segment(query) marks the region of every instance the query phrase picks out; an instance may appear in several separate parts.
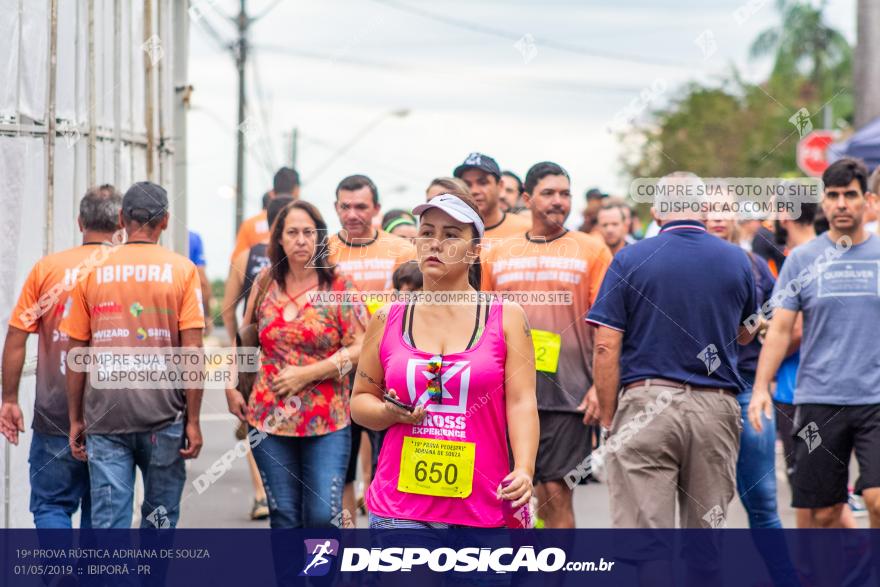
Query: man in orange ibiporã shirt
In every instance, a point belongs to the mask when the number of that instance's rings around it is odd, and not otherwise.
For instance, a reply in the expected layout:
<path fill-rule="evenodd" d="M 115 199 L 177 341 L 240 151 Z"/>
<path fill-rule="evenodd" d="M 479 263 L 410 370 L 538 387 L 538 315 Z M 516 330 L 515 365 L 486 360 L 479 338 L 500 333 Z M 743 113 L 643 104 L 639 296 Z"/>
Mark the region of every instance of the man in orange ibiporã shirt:
<path fill-rule="evenodd" d="M 142 470 L 144 482 L 141 528 L 176 527 L 181 497 L 186 478 L 184 459 L 196 458 L 201 450 L 200 409 L 204 383 L 191 368 L 177 378 L 171 365 L 193 365 L 173 360 L 180 353 L 188 351 L 184 358 L 201 355 L 204 317 L 198 273 L 192 261 L 157 244 L 169 221 L 167 191 L 148 181 L 134 184 L 123 196 L 121 218 L 128 239 L 120 246 L 73 289 L 69 312 L 59 328 L 69 337 L 67 380 L 70 450 L 75 458 L 89 463 L 92 504 L 92 524 L 94 528 L 127 528 L 131 527 L 136 467 Z M 77 365 L 100 365 L 94 370 L 73 368 Z M 172 356 L 173 364 L 164 357 Z"/>
<path fill-rule="evenodd" d="M 0 408 L 0 431 L 11 444 L 18 445 L 19 432 L 24 432 L 24 418 L 18 402 L 18 390 L 26 355 L 26 342 L 30 333 L 38 333 L 36 380 L 32 439 L 30 443 L 30 507 L 36 528 L 72 528 L 71 517 L 77 509 L 81 509 L 80 528 L 91 528 L 91 505 L 88 464 L 73 458 L 68 445 L 69 424 L 65 374 L 67 336 L 59 331 L 60 322 L 70 310 L 70 291 L 115 250 L 114 246 L 123 239 L 118 225 L 121 197 L 113 186 L 107 184 L 89 189 L 80 203 L 78 224 L 83 236 L 81 245 L 43 257 L 34 265 L 23 286 L 16 306 L 12 311 L 3 351 L 3 402 Z"/>

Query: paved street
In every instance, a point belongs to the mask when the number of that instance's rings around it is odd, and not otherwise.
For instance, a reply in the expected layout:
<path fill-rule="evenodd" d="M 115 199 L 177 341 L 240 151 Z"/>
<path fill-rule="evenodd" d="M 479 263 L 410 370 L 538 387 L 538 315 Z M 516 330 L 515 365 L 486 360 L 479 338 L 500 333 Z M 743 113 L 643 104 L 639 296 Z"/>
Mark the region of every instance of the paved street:
<path fill-rule="evenodd" d="M 203 473 L 226 451 L 234 446 L 233 418 L 225 412 L 225 400 L 219 392 L 206 393 L 203 409 L 205 446 L 200 457 L 195 461 L 188 464 L 188 481 L 184 494 L 180 527 L 214 527 L 253 528 L 268 527 L 268 522 L 252 522 L 248 516 L 251 507 L 252 491 L 245 459 L 235 459 L 232 468 L 201 494 L 197 494 L 191 482 L 198 476 Z M 579 528 L 610 528 L 610 516 L 608 508 L 608 487 L 601 482 L 577 487 L 575 495 L 576 518 Z M 783 477 L 782 455 L 777 453 L 777 477 L 779 492 L 780 512 L 784 526 L 790 528 L 794 527 L 794 511 L 789 507 L 790 493 L 787 483 Z M 748 528 L 746 514 L 739 500 L 735 499 L 730 508 L 728 528 Z M 867 528 L 867 517 L 858 518 L 859 525 Z M 366 526 L 366 519 L 360 515 L 358 522 L 360 527 Z"/>
<path fill-rule="evenodd" d="M 186 528 L 204 527 L 237 528 L 255 528 L 268 527 L 268 521 L 250 521 L 249 514 L 253 496 L 246 458 L 235 458 L 230 469 L 200 494 L 192 482 L 207 470 L 235 445 L 234 430 L 236 421 L 227 411 L 224 393 L 216 390 L 205 391 L 202 409 L 202 430 L 205 443 L 200 457 L 195 461 L 188 462 L 187 484 L 184 491 L 180 526 Z M 575 496 L 576 522 L 580 528 L 609 528 L 608 487 L 605 483 L 591 483 L 576 487 Z M 784 475 L 784 465 L 780 445 L 777 441 L 777 480 L 779 509 L 784 527 L 792 529 L 795 525 L 794 511 L 790 506 L 790 491 Z M 748 528 L 748 520 L 744 508 L 737 497 L 731 505 L 728 518 L 728 528 Z M 205 342 L 208 347 L 222 347 L 225 343 L 224 332 L 218 328 Z M 861 527 L 868 527 L 868 517 L 856 518 Z M 358 515 L 358 527 L 365 527 L 367 522 L 364 516 Z M 857 471 L 853 465 L 850 474 L 851 481 L 857 477 Z"/>

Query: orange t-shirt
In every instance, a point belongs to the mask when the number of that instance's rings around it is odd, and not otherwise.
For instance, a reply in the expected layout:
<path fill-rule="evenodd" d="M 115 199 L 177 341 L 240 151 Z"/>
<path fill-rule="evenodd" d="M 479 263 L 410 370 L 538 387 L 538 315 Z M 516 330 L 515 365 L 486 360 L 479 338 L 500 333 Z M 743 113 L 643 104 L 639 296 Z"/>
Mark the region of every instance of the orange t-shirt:
<path fill-rule="evenodd" d="M 231 256 L 233 260 L 243 251 L 248 251 L 254 245 L 268 242 L 270 234 L 270 228 L 268 224 L 266 209 L 257 214 L 244 220 L 241 225 L 237 234 L 235 247 Z"/>
<path fill-rule="evenodd" d="M 68 336 L 58 330 L 62 318 L 70 311 L 70 293 L 78 281 L 84 278 L 93 267 L 113 252 L 113 246 L 96 243 L 79 246 L 44 257 L 36 263 L 27 277 L 9 321 L 9 325 L 23 331 L 39 333 L 36 378 L 36 392 L 33 425 L 33 429 L 41 434 L 68 435 L 69 423 L 67 403 L 65 361 Z"/>
<path fill-rule="evenodd" d="M 522 303 L 530 324 L 536 349 L 537 386 L 538 408 L 544 410 L 566 412 L 574 412 L 592 383 L 593 332 L 584 319 L 596 298 L 601 284 L 612 257 L 605 244 L 588 235 L 574 231 L 567 231 L 551 241 L 531 240 L 525 235 L 510 238 L 494 246 L 482 261 L 482 289 L 503 292 L 556 292 L 569 292 L 571 304 L 552 303 L 548 300 L 532 299 Z"/>
<path fill-rule="evenodd" d="M 336 233 L 328 239 L 328 257 L 330 262 L 337 265 L 341 273 L 350 277 L 359 291 L 365 292 L 376 291 L 384 292 L 391 289 L 393 272 L 403 263 L 416 258 L 415 247 L 406 239 L 378 230 L 374 239 L 362 244 L 352 244 L 345 241 Z"/>
<path fill-rule="evenodd" d="M 128 243 L 121 246 L 77 285 L 71 294 L 70 312 L 61 324 L 61 330 L 73 339 L 90 341 L 90 347 L 130 347 L 148 349 L 180 347 L 180 330 L 204 328 L 204 321 L 200 282 L 195 265 L 188 259 L 157 244 L 147 243 Z M 85 422 L 91 433 L 112 434 L 156 430 L 174 422 L 185 410 L 185 395 L 182 389 L 96 389 L 87 384 L 85 399 Z"/>
<path fill-rule="evenodd" d="M 483 254 L 487 253 L 494 245 L 507 238 L 520 236 L 525 234 L 532 226 L 531 219 L 519 215 L 504 213 L 502 220 L 497 224 L 491 227 L 486 227 L 483 238 L 481 242 Z"/>

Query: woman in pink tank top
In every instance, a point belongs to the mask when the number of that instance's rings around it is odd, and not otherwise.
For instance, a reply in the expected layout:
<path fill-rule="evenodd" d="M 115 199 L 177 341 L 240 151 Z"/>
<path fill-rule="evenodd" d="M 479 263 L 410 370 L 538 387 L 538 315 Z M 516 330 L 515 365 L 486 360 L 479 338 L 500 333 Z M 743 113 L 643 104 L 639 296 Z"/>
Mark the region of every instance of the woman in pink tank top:
<path fill-rule="evenodd" d="M 532 494 L 532 478 L 538 442 L 538 419 L 535 392 L 534 351 L 523 308 L 480 293 L 479 242 L 485 227 L 471 198 L 444 194 L 413 210 L 422 216 L 416 243 L 424 284 L 422 297 L 411 303 L 397 302 L 377 312 L 367 330 L 358 365 L 351 405 L 352 419 L 372 430 L 386 430 L 376 472 L 365 496 L 372 528 L 469 526 L 474 527 L 529 526 L 528 503 Z M 508 438 L 515 463 L 511 471 L 508 455 Z"/>

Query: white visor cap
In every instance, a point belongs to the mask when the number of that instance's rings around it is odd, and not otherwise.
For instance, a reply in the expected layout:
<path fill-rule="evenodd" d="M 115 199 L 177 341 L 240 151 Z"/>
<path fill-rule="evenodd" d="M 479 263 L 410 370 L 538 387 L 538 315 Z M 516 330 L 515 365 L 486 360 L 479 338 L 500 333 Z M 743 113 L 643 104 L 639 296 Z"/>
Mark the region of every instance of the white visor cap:
<path fill-rule="evenodd" d="M 455 195 L 449 194 L 442 194 L 432 198 L 427 202 L 419 205 L 414 208 L 412 213 L 419 216 L 428 210 L 434 208 L 441 210 L 456 220 L 460 222 L 473 224 L 479 238 L 484 236 L 485 227 L 480 215 L 461 199 Z"/>

